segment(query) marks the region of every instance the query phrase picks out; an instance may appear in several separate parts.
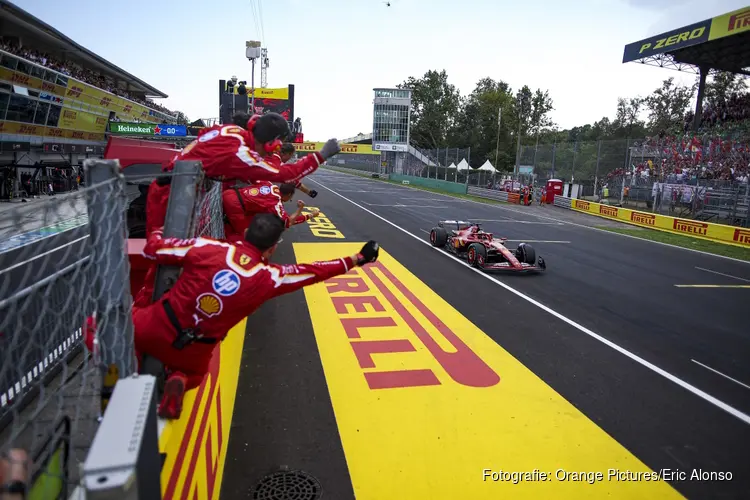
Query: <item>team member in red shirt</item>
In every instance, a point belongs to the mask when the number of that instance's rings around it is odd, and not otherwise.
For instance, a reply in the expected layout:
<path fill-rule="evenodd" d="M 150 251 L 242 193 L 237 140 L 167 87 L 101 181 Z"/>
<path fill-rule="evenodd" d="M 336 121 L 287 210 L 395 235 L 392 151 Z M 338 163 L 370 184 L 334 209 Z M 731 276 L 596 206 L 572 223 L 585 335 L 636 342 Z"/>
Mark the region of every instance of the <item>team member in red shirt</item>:
<path fill-rule="evenodd" d="M 301 201 L 297 202 L 298 211 L 290 217 L 283 205 L 292 199 L 295 191 L 295 185 L 291 183 L 285 183 L 278 186 L 268 181 L 260 181 L 247 187 L 240 188 L 234 187 L 223 192 L 223 209 L 225 216 L 225 239 L 231 241 L 242 239 L 242 236 L 255 215 L 261 213 L 274 213 L 284 221 L 286 229 L 296 224 L 303 223 L 319 214 L 317 208 L 305 216 L 300 213 L 305 204 Z"/>
<path fill-rule="evenodd" d="M 278 265 L 269 262 L 286 225 L 274 214 L 257 214 L 245 234 L 245 240 L 233 243 L 205 238 L 184 240 L 163 238 L 159 230 L 151 234 L 144 249 L 144 255 L 160 264 L 182 266 L 182 272 L 172 288 L 157 301 L 144 308 L 133 308 L 135 346 L 138 353 L 152 356 L 160 360 L 169 371 L 159 415 L 166 418 L 179 418 L 184 392 L 200 384 L 207 370 L 214 349 L 226 336 L 229 330 L 244 318 L 250 315 L 263 303 L 273 298 L 348 272 L 352 268 L 376 261 L 379 253 L 378 243 L 371 241 L 367 242 L 358 254 L 333 260 L 308 264 Z"/>
<path fill-rule="evenodd" d="M 290 143 L 284 143 L 281 148 L 279 155 L 283 164 L 288 164 L 292 158 L 296 151 L 294 144 Z M 295 187 L 304 193 L 312 198 L 316 197 L 318 193 L 317 191 L 306 186 L 300 181 L 297 182 Z"/>
<path fill-rule="evenodd" d="M 233 124 L 216 126 L 203 129 L 197 139 L 184 148 L 164 169 L 171 172 L 176 161 L 189 160 L 197 160 L 202 162 L 205 177 L 223 180 L 227 188 L 239 180 L 248 184 L 261 180 L 280 182 L 296 182 L 315 171 L 327 159 L 340 151 L 340 147 L 335 139 L 330 139 L 324 146 L 321 151 L 293 164 L 282 164 L 280 155 L 276 154 L 282 145 L 281 139 L 289 135 L 288 124 L 281 115 L 274 113 L 248 118 L 247 113 L 237 113 L 233 118 Z M 171 180 L 168 175 L 156 180 L 150 185 L 147 200 L 147 233 L 164 225 L 170 189 Z"/>

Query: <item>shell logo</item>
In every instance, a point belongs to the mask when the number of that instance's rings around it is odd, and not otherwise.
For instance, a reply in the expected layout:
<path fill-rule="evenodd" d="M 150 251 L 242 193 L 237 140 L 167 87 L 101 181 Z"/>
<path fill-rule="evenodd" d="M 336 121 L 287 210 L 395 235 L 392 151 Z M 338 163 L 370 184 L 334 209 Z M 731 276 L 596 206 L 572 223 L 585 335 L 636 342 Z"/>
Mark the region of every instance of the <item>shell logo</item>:
<path fill-rule="evenodd" d="M 196 303 L 196 309 L 205 316 L 209 318 L 219 315 L 223 309 L 223 304 L 220 298 L 214 294 L 210 293 L 205 293 L 198 296 Z"/>
<path fill-rule="evenodd" d="M 256 188 L 252 188 L 249 190 L 249 194 L 252 196 L 256 196 L 259 194 L 259 190 Z"/>

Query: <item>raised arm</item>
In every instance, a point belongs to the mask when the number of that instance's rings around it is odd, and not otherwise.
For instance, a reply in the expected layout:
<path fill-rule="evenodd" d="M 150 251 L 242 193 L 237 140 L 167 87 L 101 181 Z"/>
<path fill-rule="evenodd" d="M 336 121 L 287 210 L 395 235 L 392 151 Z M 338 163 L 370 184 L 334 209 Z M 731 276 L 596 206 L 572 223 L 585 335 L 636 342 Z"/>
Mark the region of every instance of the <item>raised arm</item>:
<path fill-rule="evenodd" d="M 370 241 L 364 245 L 360 253 L 334 260 L 315 262 L 307 264 L 283 265 L 269 264 L 272 285 L 273 287 L 269 294 L 269 298 L 293 292 L 309 285 L 315 284 L 345 273 L 357 266 L 376 261 L 379 253 L 379 245 L 374 241 Z"/>
<path fill-rule="evenodd" d="M 153 231 L 148 237 L 147 242 L 143 250 L 143 256 L 160 264 L 171 265 L 181 265 L 188 257 L 189 251 L 200 241 L 197 239 L 163 238 L 163 229 L 160 228 Z"/>

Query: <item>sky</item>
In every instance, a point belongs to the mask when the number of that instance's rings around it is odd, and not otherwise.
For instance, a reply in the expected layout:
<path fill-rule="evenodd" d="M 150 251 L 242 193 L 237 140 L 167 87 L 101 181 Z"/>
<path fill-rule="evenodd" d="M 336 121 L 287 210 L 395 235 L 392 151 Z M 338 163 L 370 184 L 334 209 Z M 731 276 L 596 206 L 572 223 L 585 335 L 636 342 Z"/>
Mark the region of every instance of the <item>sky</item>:
<path fill-rule="evenodd" d="M 507 82 L 514 90 L 524 85 L 549 90 L 555 109 L 550 116 L 561 129 L 593 122 L 604 116 L 614 117 L 617 98 L 648 94 L 669 76 L 689 85 L 696 76 L 633 63 L 621 64 L 625 44 L 748 6 L 748 0 L 539 0 L 528 2 L 501 0 L 391 0 L 390 8 L 383 0 L 240 0 L 220 2 L 185 0 L 106 2 L 99 0 L 10 0 L 94 52 L 169 95 L 157 101 L 171 109 L 183 111 L 190 119 L 218 117 L 218 80 L 233 76 L 251 81 L 251 64 L 244 56 L 245 40 L 261 40 L 269 55 L 268 87 L 275 88 L 295 84 L 295 115 L 301 118 L 306 140 L 343 139 L 372 130 L 372 88 L 394 86 L 411 76 L 419 77 L 429 70 L 446 70 L 450 81 L 466 96 L 479 79 L 487 77 Z M 259 63 L 256 68 L 256 84 L 260 84 Z"/>

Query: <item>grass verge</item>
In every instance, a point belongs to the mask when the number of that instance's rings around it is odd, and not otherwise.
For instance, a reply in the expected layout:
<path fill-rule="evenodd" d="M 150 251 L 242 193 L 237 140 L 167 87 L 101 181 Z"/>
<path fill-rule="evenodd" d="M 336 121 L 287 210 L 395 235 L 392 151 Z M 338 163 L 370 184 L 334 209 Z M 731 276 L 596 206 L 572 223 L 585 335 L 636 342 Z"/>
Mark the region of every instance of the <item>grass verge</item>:
<path fill-rule="evenodd" d="M 623 228 L 600 226 L 595 226 L 599 229 L 627 235 L 649 240 L 673 245 L 714 254 L 747 261 L 750 261 L 750 249 L 694 238 L 646 228 Z"/>

